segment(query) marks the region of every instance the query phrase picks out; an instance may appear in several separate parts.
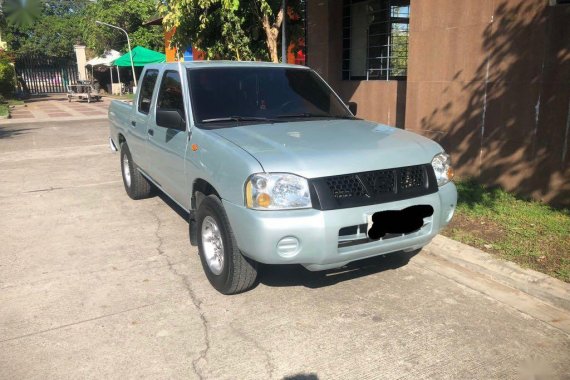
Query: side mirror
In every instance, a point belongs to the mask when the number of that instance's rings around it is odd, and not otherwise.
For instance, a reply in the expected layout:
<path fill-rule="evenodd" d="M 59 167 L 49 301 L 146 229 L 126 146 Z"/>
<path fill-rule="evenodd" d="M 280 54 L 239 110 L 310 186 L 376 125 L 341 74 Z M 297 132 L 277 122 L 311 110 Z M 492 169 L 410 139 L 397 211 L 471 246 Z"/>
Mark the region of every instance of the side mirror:
<path fill-rule="evenodd" d="M 156 124 L 161 127 L 178 130 L 185 131 L 186 129 L 186 124 L 183 116 L 181 115 L 179 110 L 173 109 L 160 109 L 156 111 Z"/>
<path fill-rule="evenodd" d="M 347 105 L 349 109 L 354 116 L 356 116 L 357 112 L 357 103 L 355 102 L 348 102 Z"/>

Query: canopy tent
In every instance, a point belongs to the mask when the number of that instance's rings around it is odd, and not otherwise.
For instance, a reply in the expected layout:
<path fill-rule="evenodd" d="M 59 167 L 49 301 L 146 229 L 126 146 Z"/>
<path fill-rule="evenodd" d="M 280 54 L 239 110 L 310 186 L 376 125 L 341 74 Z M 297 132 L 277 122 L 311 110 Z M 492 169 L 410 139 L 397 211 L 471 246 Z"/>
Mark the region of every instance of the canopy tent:
<path fill-rule="evenodd" d="M 105 51 L 105 53 L 100 56 L 87 61 L 86 66 L 111 66 L 113 61 L 117 60 L 121 55 L 121 53 L 115 50 L 110 49 L 112 50 Z"/>
<path fill-rule="evenodd" d="M 132 49 L 133 65 L 136 66 L 143 66 L 147 64 L 155 63 L 159 63 L 166 62 L 166 55 L 155 51 L 144 48 L 140 46 L 138 46 Z M 117 59 L 112 63 L 117 66 L 124 67 L 131 66 L 130 54 L 128 52 Z"/>
<path fill-rule="evenodd" d="M 98 57 L 92 59 L 87 62 L 85 66 L 91 66 L 91 81 L 95 80 L 93 72 L 95 67 L 97 67 L 98 71 L 105 70 L 105 67 L 108 67 L 110 73 L 111 79 L 111 86 L 113 86 L 113 68 L 112 70 L 113 61 L 117 59 L 121 56 L 120 52 L 111 49 L 107 51 L 102 55 Z M 117 66 L 117 76 L 120 84 L 120 74 Z"/>

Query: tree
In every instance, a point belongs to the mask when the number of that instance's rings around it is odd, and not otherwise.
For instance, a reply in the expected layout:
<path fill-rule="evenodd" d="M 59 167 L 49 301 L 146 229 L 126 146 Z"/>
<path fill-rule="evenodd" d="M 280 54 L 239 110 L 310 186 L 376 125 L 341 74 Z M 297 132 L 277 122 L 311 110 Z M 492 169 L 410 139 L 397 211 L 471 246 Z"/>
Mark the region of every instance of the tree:
<path fill-rule="evenodd" d="M 121 1 L 111 0 L 99 0 L 90 4 L 86 7 L 82 25 L 84 32 L 84 41 L 86 45 L 97 53 L 101 53 L 105 50 L 110 49 L 121 51 L 127 51 L 127 40 L 123 33 L 115 29 L 104 26 L 100 26 L 95 23 L 96 20 L 108 23 L 125 29 L 128 33 L 133 47 L 137 45 L 159 51 L 164 49 L 164 38 L 162 28 L 142 25 L 156 15 L 157 9 L 157 0 L 125 0 Z"/>
<path fill-rule="evenodd" d="M 172 44 L 179 48 L 184 48 L 191 44 L 197 48 L 206 52 L 209 59 L 213 58 L 247 60 L 253 59 L 279 61 L 278 54 L 280 32 L 285 13 L 282 7 L 282 0 L 164 0 L 159 7 L 159 11 L 164 16 L 163 23 L 168 28 L 175 28 Z M 288 13 L 299 14 L 304 0 L 288 0 Z M 298 34 L 297 27 L 289 29 L 289 37 Z"/>
<path fill-rule="evenodd" d="M 36 54 L 43 54 L 54 57 L 67 56 L 73 53 L 73 45 L 81 41 L 83 31 L 80 26 L 83 10 L 89 0 L 48 0 L 41 3 L 40 13 L 29 13 L 34 14 L 33 18 L 27 18 L 31 22 L 14 22 L 10 21 L 11 8 L 6 5 L 5 11 L 8 18 L 4 34 L 11 50 L 17 54 L 31 53 Z"/>
<path fill-rule="evenodd" d="M 41 0 L 4 0 L 2 6 L 3 11 L 9 24 L 19 27 L 27 27 L 33 24 L 39 17 L 43 9 L 43 5 Z"/>

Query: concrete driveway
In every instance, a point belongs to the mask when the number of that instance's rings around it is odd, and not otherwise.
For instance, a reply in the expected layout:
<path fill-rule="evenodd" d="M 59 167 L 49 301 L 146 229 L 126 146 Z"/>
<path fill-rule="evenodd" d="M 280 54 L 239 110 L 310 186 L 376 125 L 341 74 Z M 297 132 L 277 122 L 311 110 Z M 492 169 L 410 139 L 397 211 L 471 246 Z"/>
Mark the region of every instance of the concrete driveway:
<path fill-rule="evenodd" d="M 0 129 L 0 379 L 47 378 L 141 378 L 266 379 L 524 378 L 536 373 L 551 378 L 570 378 L 570 338 L 566 332 L 527 314 L 494 296 L 493 291 L 482 292 L 440 273 L 441 261 L 424 252 L 416 256 L 401 253 L 363 262 L 337 272 L 313 273 L 297 267 L 266 267 L 258 287 L 240 296 L 222 296 L 213 290 L 203 274 L 196 248 L 189 247 L 185 215 L 162 197 L 133 202 L 125 194 L 120 175 L 118 154 L 112 154 L 107 145 L 107 122 L 100 120 L 4 125 Z M 466 270 L 464 276 L 476 282 Z"/>

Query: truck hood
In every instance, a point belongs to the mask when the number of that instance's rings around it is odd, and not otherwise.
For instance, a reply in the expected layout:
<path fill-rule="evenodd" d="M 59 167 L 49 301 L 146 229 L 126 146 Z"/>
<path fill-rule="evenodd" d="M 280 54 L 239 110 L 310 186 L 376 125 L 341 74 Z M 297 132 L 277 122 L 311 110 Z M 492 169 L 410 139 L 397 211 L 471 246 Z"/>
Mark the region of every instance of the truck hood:
<path fill-rule="evenodd" d="M 430 163 L 434 155 L 442 151 L 441 147 L 429 139 L 407 131 L 372 122 L 360 120 L 336 120 L 318 120 L 242 126 L 212 130 L 218 135 L 230 141 L 245 150 L 258 160 L 266 172 L 285 172 L 292 173 L 308 178 L 314 178 L 342 174 Z"/>

